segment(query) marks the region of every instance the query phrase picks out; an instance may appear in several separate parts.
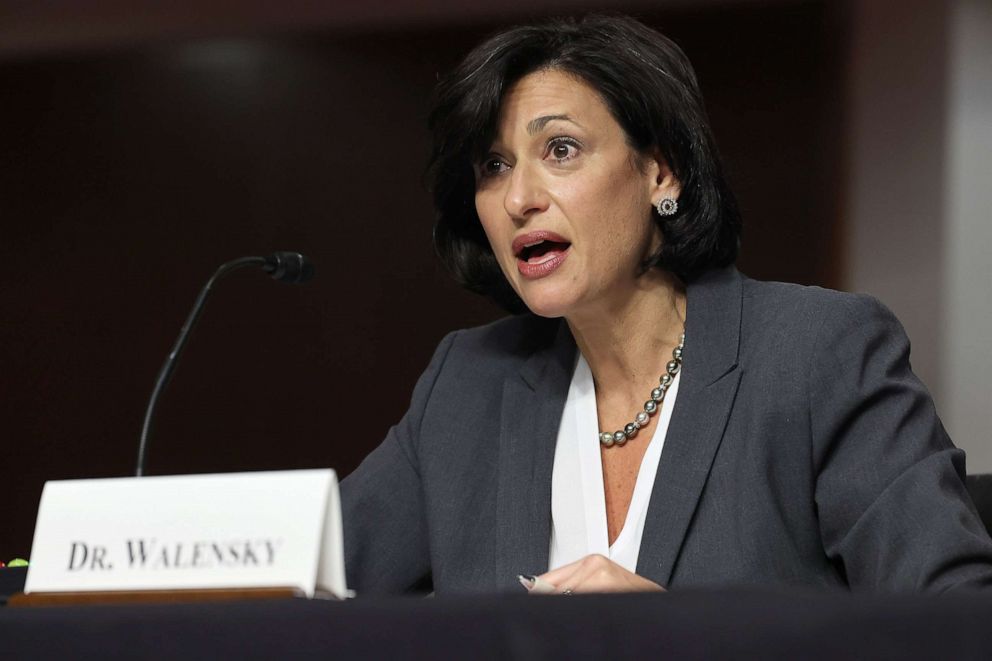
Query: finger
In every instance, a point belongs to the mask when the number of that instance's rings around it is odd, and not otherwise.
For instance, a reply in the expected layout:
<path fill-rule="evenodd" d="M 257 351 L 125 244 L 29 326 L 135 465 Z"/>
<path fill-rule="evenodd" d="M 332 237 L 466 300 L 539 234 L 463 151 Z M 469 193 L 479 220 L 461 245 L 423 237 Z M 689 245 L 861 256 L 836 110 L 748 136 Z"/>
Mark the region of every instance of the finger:
<path fill-rule="evenodd" d="M 573 575 L 581 567 L 583 562 L 590 556 L 586 556 L 580 559 L 539 576 L 539 578 L 555 585 L 559 585 Z"/>
<path fill-rule="evenodd" d="M 589 593 L 651 591 L 665 591 L 662 586 L 619 565 L 601 556 L 591 556 L 586 558 L 581 568 L 570 577 L 567 582 L 560 586 L 560 591 L 582 592 Z"/>
<path fill-rule="evenodd" d="M 597 554 L 592 554 L 579 561 L 579 566 L 567 577 L 557 584 L 559 592 L 570 591 L 574 593 L 603 591 L 604 586 L 609 586 L 618 582 L 619 576 L 615 576 L 621 568 L 604 556 Z"/>
<path fill-rule="evenodd" d="M 592 574 L 586 578 L 577 590 L 573 588 L 573 592 L 594 592 L 598 593 L 617 592 L 666 592 L 662 586 L 639 575 L 622 570 L 614 573 L 605 573 L 601 572 Z"/>
<path fill-rule="evenodd" d="M 538 577 L 526 575 L 519 575 L 518 580 L 525 589 L 531 594 L 552 594 L 557 592 L 556 586 Z"/>

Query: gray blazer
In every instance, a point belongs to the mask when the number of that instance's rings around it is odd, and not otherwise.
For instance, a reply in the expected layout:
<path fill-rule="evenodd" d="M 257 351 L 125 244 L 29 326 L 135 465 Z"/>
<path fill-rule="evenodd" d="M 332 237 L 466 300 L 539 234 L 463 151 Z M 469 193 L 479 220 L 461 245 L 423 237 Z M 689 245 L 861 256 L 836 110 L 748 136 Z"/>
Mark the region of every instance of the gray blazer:
<path fill-rule="evenodd" d="M 685 353 L 682 380 L 650 501 L 637 567 L 638 573 L 666 587 L 717 585 L 834 586 L 882 590 L 940 590 L 960 586 L 992 586 L 992 544 L 963 486 L 964 454 L 949 441 L 925 388 L 910 370 L 908 341 L 897 319 L 873 298 L 810 287 L 753 281 L 730 268 L 709 273 L 688 286 Z M 526 315 L 447 335 L 416 386 L 408 412 L 341 487 L 348 586 L 360 593 L 385 593 L 432 587 L 439 593 L 517 590 L 516 575 L 547 571 L 551 523 L 551 476 L 557 432 L 574 365 L 576 348 L 565 322 Z"/>

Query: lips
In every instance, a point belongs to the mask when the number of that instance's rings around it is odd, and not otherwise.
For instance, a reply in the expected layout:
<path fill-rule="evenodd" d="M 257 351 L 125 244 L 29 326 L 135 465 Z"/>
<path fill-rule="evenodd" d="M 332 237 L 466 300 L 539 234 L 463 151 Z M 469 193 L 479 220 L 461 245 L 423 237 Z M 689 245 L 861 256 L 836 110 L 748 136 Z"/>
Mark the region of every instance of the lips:
<path fill-rule="evenodd" d="M 567 256 L 571 245 L 565 238 L 553 232 L 541 230 L 527 233 L 516 238 L 512 244 L 513 253 L 517 260 L 518 271 L 526 278 L 539 278 L 548 275 L 558 268 Z"/>

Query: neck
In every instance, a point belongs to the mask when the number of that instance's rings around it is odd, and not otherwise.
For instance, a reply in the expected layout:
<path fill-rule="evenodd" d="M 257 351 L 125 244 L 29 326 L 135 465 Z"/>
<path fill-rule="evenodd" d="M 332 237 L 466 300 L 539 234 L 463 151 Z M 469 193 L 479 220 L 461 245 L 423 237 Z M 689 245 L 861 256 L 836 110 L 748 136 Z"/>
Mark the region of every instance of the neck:
<path fill-rule="evenodd" d="M 676 277 L 658 269 L 654 269 L 637 279 L 635 288 L 625 297 L 612 297 L 605 304 L 566 319 L 578 347 L 588 363 L 596 385 L 598 398 L 603 394 L 609 397 L 643 399 L 665 368 L 684 328 L 686 301 L 684 287 Z"/>

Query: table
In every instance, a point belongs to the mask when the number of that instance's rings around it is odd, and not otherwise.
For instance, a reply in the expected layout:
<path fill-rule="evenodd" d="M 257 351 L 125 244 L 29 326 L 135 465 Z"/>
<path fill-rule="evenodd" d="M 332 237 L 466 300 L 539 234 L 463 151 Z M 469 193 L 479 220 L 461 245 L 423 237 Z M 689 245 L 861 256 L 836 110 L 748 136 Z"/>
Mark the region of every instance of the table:
<path fill-rule="evenodd" d="M 992 654 L 992 595 L 979 594 L 882 596 L 743 590 L 691 590 L 665 594 L 586 595 L 541 597 L 523 595 L 367 598 L 343 602 L 292 599 L 270 602 L 0 609 L 0 642 L 3 658 L 244 658 L 590 658 L 862 658 L 989 658 Z"/>

